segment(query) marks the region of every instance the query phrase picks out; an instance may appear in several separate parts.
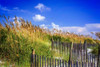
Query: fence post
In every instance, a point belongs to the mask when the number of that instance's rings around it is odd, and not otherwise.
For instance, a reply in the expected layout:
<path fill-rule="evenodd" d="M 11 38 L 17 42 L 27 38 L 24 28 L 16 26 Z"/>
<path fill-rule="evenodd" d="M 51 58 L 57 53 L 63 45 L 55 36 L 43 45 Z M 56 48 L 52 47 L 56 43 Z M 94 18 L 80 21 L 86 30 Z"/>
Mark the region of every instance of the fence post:
<path fill-rule="evenodd" d="M 83 67 L 83 61 L 82 63 L 82 67 Z"/>
<path fill-rule="evenodd" d="M 47 58 L 47 67 L 49 67 L 49 58 Z"/>
<path fill-rule="evenodd" d="M 60 67 L 61 67 L 61 58 L 60 60 Z"/>
<path fill-rule="evenodd" d="M 62 51 L 61 49 L 63 55 L 63 41 L 61 45 L 62 45 Z"/>
<path fill-rule="evenodd" d="M 73 43 L 71 41 L 69 52 L 70 50 L 69 57 L 69 65 L 72 60 L 72 53 Z"/>
<path fill-rule="evenodd" d="M 40 67 L 41 67 L 41 55 L 40 57 Z"/>
<path fill-rule="evenodd" d="M 62 60 L 62 67 L 64 67 L 64 60 Z"/>
<path fill-rule="evenodd" d="M 67 67 L 67 61 L 65 61 L 65 67 Z"/>
<path fill-rule="evenodd" d="M 83 62 L 83 45 L 81 43 L 81 62 Z"/>
<path fill-rule="evenodd" d="M 58 60 L 58 67 L 59 67 L 59 58 Z"/>
<path fill-rule="evenodd" d="M 35 56 L 35 52 L 32 48 L 32 52 L 30 58 L 31 63 L 31 67 L 35 66 L 34 65 L 34 60 Z"/>
<path fill-rule="evenodd" d="M 52 66 L 50 67 L 54 67 L 54 58 L 52 58 Z"/>
<path fill-rule="evenodd" d="M 52 42 L 51 47 L 53 50 L 54 46 L 53 48 L 54 44 L 53 39 L 52 37 L 51 42 Z"/>
<path fill-rule="evenodd" d="M 70 67 L 70 59 L 68 62 L 68 67 Z"/>
<path fill-rule="evenodd" d="M 51 67 L 51 57 L 50 59 L 50 67 Z"/>
<path fill-rule="evenodd" d="M 35 67 L 34 66 L 36 67 L 36 57 L 35 50 L 32 49 L 31 58 L 30 59 L 31 63 L 31 67 Z M 34 63 L 34 61 L 35 61 L 35 62 Z"/>
<path fill-rule="evenodd" d="M 45 67 L 46 67 L 46 56 L 45 58 Z"/>
<path fill-rule="evenodd" d="M 55 67 L 56 67 L 56 58 L 55 60 Z"/>
<path fill-rule="evenodd" d="M 37 58 L 35 53 L 35 67 L 36 67 L 36 58 Z"/>
<path fill-rule="evenodd" d="M 60 40 L 59 40 L 58 44 L 59 43 L 58 45 L 59 51 L 60 54 Z"/>
<path fill-rule="evenodd" d="M 84 43 L 85 49 L 85 54 L 86 52 L 85 58 L 86 62 L 88 62 L 87 55 L 87 43 L 85 39 Z"/>
<path fill-rule="evenodd" d="M 42 67 L 43 67 L 43 61 L 44 57 L 42 55 Z"/>
<path fill-rule="evenodd" d="M 100 62 L 99 57 L 100 59 L 100 45 L 98 45 L 98 56 L 97 63 L 97 67 L 100 67 L 100 63 L 98 62 Z"/>
<path fill-rule="evenodd" d="M 37 54 L 37 56 L 37 67 L 38 67 L 38 60 L 39 58 Z"/>

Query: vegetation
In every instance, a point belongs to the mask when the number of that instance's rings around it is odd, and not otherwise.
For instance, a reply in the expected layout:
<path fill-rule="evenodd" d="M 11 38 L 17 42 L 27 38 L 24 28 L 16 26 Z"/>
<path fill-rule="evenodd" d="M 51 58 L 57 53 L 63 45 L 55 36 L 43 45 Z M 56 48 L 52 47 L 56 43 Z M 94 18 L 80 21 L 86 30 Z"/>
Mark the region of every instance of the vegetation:
<path fill-rule="evenodd" d="M 65 42 L 71 42 L 80 43 L 80 40 L 83 44 L 86 39 L 87 41 L 87 43 L 92 43 L 90 44 L 96 43 L 100 43 L 100 41 L 99 40 L 95 40 L 89 36 L 78 35 L 73 33 L 59 31 L 59 30 L 54 29 L 51 31 L 47 29 L 40 28 L 39 26 L 32 25 L 32 23 L 28 21 L 26 21 L 21 18 L 20 19 L 19 21 L 16 16 L 14 20 L 15 21 L 10 21 L 8 16 L 8 18 L 4 16 L 0 16 L 3 19 L 4 25 L 2 24 L 0 24 L 0 57 L 2 60 L 5 59 L 10 62 L 14 63 L 20 61 L 19 63 L 23 63 L 23 61 L 25 62 L 30 61 L 30 56 L 32 48 L 34 48 L 37 55 L 43 55 L 47 57 L 53 57 L 58 56 L 59 58 L 60 54 L 56 54 L 55 51 L 51 50 L 51 39 L 53 39 L 55 41 L 60 40 L 58 41 Z M 68 59 L 67 57 L 66 59 Z M 65 59 L 65 56 L 64 57 Z"/>
<path fill-rule="evenodd" d="M 98 51 L 100 47 L 100 43 L 98 41 L 97 44 L 95 47 L 92 47 L 93 51 L 92 52 L 93 54 L 98 55 Z M 96 32 L 95 34 L 100 40 L 100 32 Z"/>

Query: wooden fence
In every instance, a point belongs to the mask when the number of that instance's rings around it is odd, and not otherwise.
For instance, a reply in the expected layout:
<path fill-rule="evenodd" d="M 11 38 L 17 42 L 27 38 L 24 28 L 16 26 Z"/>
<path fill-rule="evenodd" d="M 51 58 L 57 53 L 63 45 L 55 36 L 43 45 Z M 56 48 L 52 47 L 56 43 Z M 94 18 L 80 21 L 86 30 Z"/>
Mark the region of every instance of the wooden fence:
<path fill-rule="evenodd" d="M 52 46 L 51 44 L 52 50 L 55 50 L 59 52 L 59 53 L 68 54 L 69 52 L 70 58 L 69 60 L 74 60 L 74 58 L 72 58 L 74 55 L 75 59 L 77 57 L 76 61 L 77 60 L 84 61 L 88 61 L 87 49 L 87 45 L 85 41 L 84 44 L 78 43 L 80 44 L 72 43 L 66 43 L 62 42 L 64 43 L 58 42 L 53 42 L 52 40 Z M 92 46 L 94 46 L 93 44 Z M 90 47 L 90 46 L 89 45 L 89 47 Z M 75 58 L 75 56 L 76 56 L 76 57 Z M 80 57 L 80 58 L 79 59 L 79 57 Z"/>
<path fill-rule="evenodd" d="M 84 44 L 80 43 L 79 44 L 73 43 L 63 43 L 65 42 L 62 43 L 58 41 L 54 42 L 53 40 L 51 46 L 52 50 L 56 50 L 56 52 L 61 53 L 64 55 L 65 54 L 69 55 L 69 58 L 67 62 L 66 60 L 59 58 L 50 58 L 42 56 L 34 55 L 33 63 L 33 67 L 99 67 L 99 62 L 100 64 L 99 60 L 100 56 L 99 58 L 100 54 L 100 51 L 99 53 L 100 49 L 100 47 L 98 51 L 98 56 L 92 55 L 94 54 L 89 53 L 87 48 L 92 47 L 90 46 L 94 47 L 96 45 L 91 44 L 87 44 L 85 40 Z"/>
<path fill-rule="evenodd" d="M 43 56 L 34 55 L 34 57 L 32 58 L 34 58 L 33 62 L 33 66 L 31 67 L 97 67 L 97 66 L 94 60 L 92 62 L 91 60 L 87 62 L 71 61 L 67 61 L 62 59 L 48 58 Z M 93 58 L 91 55 L 90 58 Z"/>

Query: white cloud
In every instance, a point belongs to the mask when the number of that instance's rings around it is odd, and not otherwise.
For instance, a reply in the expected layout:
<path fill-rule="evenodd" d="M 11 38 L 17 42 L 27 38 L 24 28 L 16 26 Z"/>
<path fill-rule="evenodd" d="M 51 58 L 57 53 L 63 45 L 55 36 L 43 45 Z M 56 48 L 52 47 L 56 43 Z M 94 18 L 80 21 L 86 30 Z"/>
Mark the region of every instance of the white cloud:
<path fill-rule="evenodd" d="M 79 27 L 75 26 L 67 27 L 60 27 L 60 26 L 55 24 L 55 23 L 52 22 L 51 24 L 52 28 L 54 28 L 58 30 L 62 30 L 64 32 L 73 32 L 78 34 L 79 33 L 84 33 L 84 31 L 86 35 L 87 31 L 85 27 Z"/>
<path fill-rule="evenodd" d="M 87 32 L 86 28 L 84 27 L 76 27 L 72 26 L 70 27 L 60 27 L 61 30 L 67 32 L 71 32 L 78 33 L 82 33 Z"/>
<path fill-rule="evenodd" d="M 50 8 L 45 6 L 44 4 L 40 3 L 36 6 L 34 7 L 42 12 L 48 10 L 52 10 Z"/>
<path fill-rule="evenodd" d="M 86 27 L 89 31 L 95 31 L 93 32 L 98 31 L 100 31 L 100 23 L 96 24 L 86 24 L 85 28 Z"/>
<path fill-rule="evenodd" d="M 59 31 L 59 25 L 56 25 L 53 21 L 51 24 L 54 29 L 58 29 Z"/>
<path fill-rule="evenodd" d="M 86 24 L 86 27 L 93 27 L 100 28 L 100 23 L 96 24 Z"/>
<path fill-rule="evenodd" d="M 32 17 L 34 21 L 39 22 L 40 21 L 44 21 L 45 20 L 45 16 L 42 16 L 38 14 Z"/>
<path fill-rule="evenodd" d="M 42 28 L 45 29 L 49 28 L 48 27 L 48 26 L 44 24 L 43 24 L 39 26 Z"/>
<path fill-rule="evenodd" d="M 90 35 L 92 34 L 89 32 L 96 32 L 100 31 L 100 24 L 84 24 L 86 25 L 82 27 L 76 26 L 72 26 L 68 27 L 70 26 L 61 27 L 53 22 L 51 24 L 52 28 L 54 28 L 58 30 L 61 30 L 65 32 L 71 32 L 72 34 L 72 32 L 77 34 Z M 45 24 L 45 26 L 46 26 L 46 25 Z"/>

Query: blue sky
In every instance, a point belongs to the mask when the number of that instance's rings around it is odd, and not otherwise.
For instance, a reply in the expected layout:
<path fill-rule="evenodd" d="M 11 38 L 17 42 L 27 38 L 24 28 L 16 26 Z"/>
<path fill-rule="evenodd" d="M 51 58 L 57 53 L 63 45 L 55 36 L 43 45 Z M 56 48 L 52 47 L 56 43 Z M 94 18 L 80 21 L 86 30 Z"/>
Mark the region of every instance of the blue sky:
<path fill-rule="evenodd" d="M 0 0 L 0 15 L 6 14 L 4 15 L 9 16 L 11 16 L 13 18 L 14 16 L 21 17 L 24 19 L 32 22 L 32 24 L 39 25 L 42 27 L 47 28 L 54 28 L 59 29 L 64 31 L 73 32 L 77 33 L 86 34 L 86 35 L 90 33 L 88 32 L 95 32 L 100 31 L 100 1 L 98 0 Z"/>

